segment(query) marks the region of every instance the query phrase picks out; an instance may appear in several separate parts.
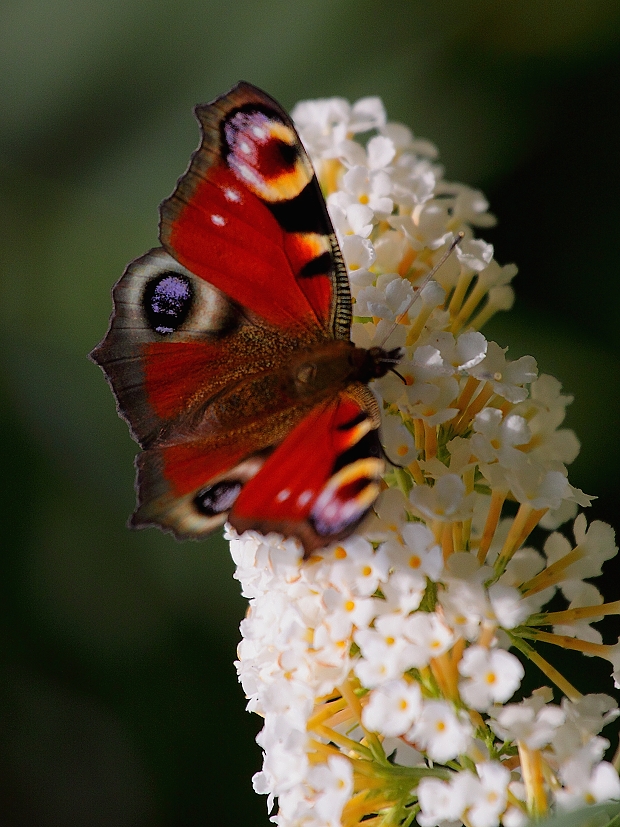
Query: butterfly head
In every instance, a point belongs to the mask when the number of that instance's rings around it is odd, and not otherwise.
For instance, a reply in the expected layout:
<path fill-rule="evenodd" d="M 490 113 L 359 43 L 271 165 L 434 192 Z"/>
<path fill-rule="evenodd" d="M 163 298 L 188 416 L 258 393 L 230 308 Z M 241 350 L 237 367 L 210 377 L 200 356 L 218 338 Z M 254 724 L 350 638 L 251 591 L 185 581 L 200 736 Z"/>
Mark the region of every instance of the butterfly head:
<path fill-rule="evenodd" d="M 373 347 L 367 350 L 359 348 L 355 348 L 353 352 L 352 358 L 356 360 L 356 366 L 358 370 L 358 380 L 366 383 L 373 379 L 382 377 L 389 371 L 393 369 L 402 359 L 404 354 L 401 348 L 395 348 L 389 351 L 379 347 Z"/>

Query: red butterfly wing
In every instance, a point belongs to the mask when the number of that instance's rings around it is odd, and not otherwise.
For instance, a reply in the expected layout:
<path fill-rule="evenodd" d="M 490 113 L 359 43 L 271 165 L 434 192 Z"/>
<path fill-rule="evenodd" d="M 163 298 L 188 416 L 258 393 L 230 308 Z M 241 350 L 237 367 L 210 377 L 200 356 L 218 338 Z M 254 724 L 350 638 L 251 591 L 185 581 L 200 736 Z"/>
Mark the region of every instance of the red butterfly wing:
<path fill-rule="evenodd" d="M 315 407 L 265 461 L 260 472 L 241 488 L 228 519 L 239 532 L 253 528 L 265 533 L 273 531 L 298 537 L 303 543 L 306 555 L 332 541 L 348 535 L 366 514 L 379 493 L 379 483 L 385 466 L 377 429 L 378 414 L 376 402 L 368 388 L 362 385 L 352 385 L 348 390 L 328 402 Z"/>
<path fill-rule="evenodd" d="M 202 131 L 201 144 L 172 196 L 161 205 L 160 239 L 169 253 L 192 272 L 209 282 L 243 307 L 249 308 L 269 324 L 291 330 L 320 328 L 331 337 L 349 339 L 350 301 L 347 275 L 316 176 L 289 117 L 274 100 L 248 83 L 242 83 L 211 104 L 195 107 Z"/>

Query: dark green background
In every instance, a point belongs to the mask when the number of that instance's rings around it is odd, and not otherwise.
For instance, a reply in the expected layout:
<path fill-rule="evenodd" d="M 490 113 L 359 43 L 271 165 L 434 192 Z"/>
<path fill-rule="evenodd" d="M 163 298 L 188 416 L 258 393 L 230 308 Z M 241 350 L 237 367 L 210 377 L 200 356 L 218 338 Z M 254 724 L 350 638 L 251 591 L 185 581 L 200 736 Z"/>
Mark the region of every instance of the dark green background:
<path fill-rule="evenodd" d="M 171 191 L 199 137 L 190 109 L 244 79 L 264 88 L 288 108 L 303 97 L 381 95 L 391 116 L 438 144 L 448 177 L 485 189 L 501 225 L 483 236 L 495 244 L 497 259 L 519 264 L 516 308 L 485 331 L 516 356 L 530 352 L 577 397 L 568 418 L 584 444 L 570 479 L 599 498 L 591 513 L 619 526 L 620 318 L 618 231 L 620 224 L 620 5 L 614 0 L 423 2 L 328 0 L 215 3 L 195 0 L 5 0 L 0 7 L 0 161 L 2 540 L 0 563 L 0 824 L 118 827 L 266 824 L 265 800 L 251 793 L 250 777 L 261 765 L 253 737 L 261 721 L 246 714 L 232 664 L 244 609 L 224 542 L 179 545 L 156 530 L 131 534 L 123 524 L 133 505 L 133 446 L 100 372 L 85 356 L 106 331 L 111 287 L 128 261 L 156 243 L 157 203 Z M 609 690 L 608 667 L 568 656 L 563 661 L 581 690 Z M 603 581 L 609 598 L 618 597 L 617 575 Z"/>

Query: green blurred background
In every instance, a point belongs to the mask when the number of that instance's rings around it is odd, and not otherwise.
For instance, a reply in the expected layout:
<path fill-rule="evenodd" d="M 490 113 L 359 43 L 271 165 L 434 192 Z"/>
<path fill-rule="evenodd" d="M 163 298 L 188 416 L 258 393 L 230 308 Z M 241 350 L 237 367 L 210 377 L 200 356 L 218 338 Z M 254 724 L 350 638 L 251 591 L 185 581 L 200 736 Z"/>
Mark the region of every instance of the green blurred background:
<path fill-rule="evenodd" d="M 241 78 L 262 87 L 289 108 L 300 98 L 381 95 L 391 116 L 438 144 L 448 177 L 484 189 L 501 224 L 483 235 L 495 244 L 499 262 L 518 262 L 517 307 L 486 330 L 515 357 L 530 352 L 577 397 L 568 417 L 583 443 L 582 455 L 573 466 L 572 483 L 599 497 L 589 514 L 619 526 L 620 300 L 617 240 L 620 219 L 620 4 L 615 0 L 549 2 L 346 0 L 204 2 L 199 0 L 3 0 L 0 9 L 0 177 L 2 497 L 0 743 L 0 825 L 118 827 L 266 824 L 265 799 L 252 794 L 250 779 L 261 763 L 253 739 L 261 720 L 247 714 L 232 664 L 244 609 L 224 542 L 178 544 L 155 530 L 130 534 L 124 523 L 133 506 L 133 444 L 116 414 L 108 386 L 86 355 L 107 330 L 111 287 L 128 261 L 156 244 L 158 202 L 171 191 L 199 137 L 191 106 L 220 94 Z M 581 690 L 611 690 L 607 666 L 579 659 L 573 678 Z M 618 568 L 602 584 L 609 598 L 618 597 Z M 549 655 L 569 669 L 576 659 Z"/>

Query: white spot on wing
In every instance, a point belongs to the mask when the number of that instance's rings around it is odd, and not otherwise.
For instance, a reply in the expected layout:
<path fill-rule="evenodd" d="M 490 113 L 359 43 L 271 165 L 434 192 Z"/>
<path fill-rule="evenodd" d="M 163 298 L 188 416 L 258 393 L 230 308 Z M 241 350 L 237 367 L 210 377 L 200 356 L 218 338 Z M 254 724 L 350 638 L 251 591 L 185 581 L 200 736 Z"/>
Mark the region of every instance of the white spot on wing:
<path fill-rule="evenodd" d="M 240 141 L 239 146 L 240 151 L 244 153 L 245 154 L 250 154 L 252 150 L 251 146 L 250 145 L 247 141 Z"/>
<path fill-rule="evenodd" d="M 309 502 L 312 497 L 312 490 L 306 490 L 301 493 L 297 499 L 297 503 L 299 507 L 303 507 Z"/>
<path fill-rule="evenodd" d="M 231 188 L 224 188 L 224 195 L 227 200 L 233 202 L 241 202 L 241 196 L 239 192 Z"/>
<path fill-rule="evenodd" d="M 282 489 L 276 496 L 276 498 L 275 498 L 277 502 L 283 502 L 289 498 L 291 493 L 289 489 Z"/>
<path fill-rule="evenodd" d="M 242 178 L 243 178 L 250 182 L 255 186 L 260 186 L 261 180 L 251 168 L 243 164 L 238 164 L 237 169 Z"/>
<path fill-rule="evenodd" d="M 214 215 L 211 215 L 211 219 L 212 223 L 216 225 L 221 227 L 225 225 L 226 223 L 225 219 L 220 215 L 216 214 L 212 214 Z"/>

